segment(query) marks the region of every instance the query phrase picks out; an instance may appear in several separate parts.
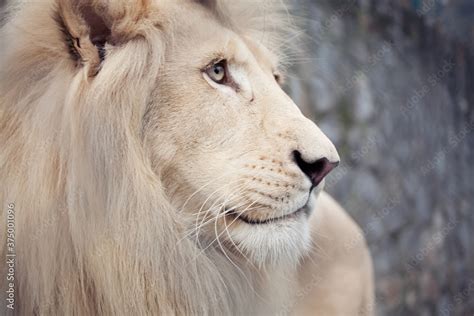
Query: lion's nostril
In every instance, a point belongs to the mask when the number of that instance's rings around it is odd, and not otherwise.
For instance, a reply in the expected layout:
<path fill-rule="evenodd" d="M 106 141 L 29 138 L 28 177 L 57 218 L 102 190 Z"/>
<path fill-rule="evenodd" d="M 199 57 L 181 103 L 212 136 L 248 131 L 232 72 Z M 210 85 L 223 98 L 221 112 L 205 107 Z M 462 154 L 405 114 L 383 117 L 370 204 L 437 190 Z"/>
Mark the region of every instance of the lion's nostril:
<path fill-rule="evenodd" d="M 340 163 L 338 162 L 331 162 L 325 157 L 317 160 L 314 162 L 307 162 L 301 157 L 301 153 L 298 151 L 294 151 L 294 157 L 295 161 L 298 166 L 309 178 L 314 186 L 317 186 L 324 178 L 327 175 Z"/>

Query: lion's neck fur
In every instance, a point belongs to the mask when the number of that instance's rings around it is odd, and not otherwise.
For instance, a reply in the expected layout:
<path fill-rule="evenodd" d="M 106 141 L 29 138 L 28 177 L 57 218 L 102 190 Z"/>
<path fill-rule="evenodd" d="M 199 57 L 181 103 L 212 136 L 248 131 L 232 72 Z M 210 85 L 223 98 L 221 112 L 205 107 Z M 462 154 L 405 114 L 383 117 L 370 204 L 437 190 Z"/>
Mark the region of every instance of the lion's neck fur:
<path fill-rule="evenodd" d="M 237 269 L 213 246 L 202 252 L 191 240 L 179 238 L 182 229 L 158 179 L 141 147 L 138 123 L 147 102 L 147 95 L 159 67 L 149 60 L 160 60 L 161 56 L 153 54 L 148 42 L 134 42 L 115 54 L 93 82 L 84 79 L 81 73 L 75 75 L 58 47 L 60 35 L 50 26 L 36 27 L 51 14 L 49 7 L 41 6 L 20 12 L 2 35 L 2 43 L 8 43 L 1 61 L 0 88 L 0 177 L 3 183 L 0 198 L 2 209 L 9 203 L 15 203 L 16 227 L 17 281 L 19 314 L 180 314 L 238 314 L 248 312 L 249 303 L 258 301 L 255 290 L 262 296 L 276 288 L 267 282 L 266 271 L 253 271 L 244 265 Z M 136 61 L 125 70 L 121 65 L 130 64 L 129 55 Z M 2 242 L 0 249 L 3 257 L 6 251 Z M 28 32 L 19 36 L 18 27 Z M 5 223 L 5 212 L 1 212 L 2 222 Z"/>

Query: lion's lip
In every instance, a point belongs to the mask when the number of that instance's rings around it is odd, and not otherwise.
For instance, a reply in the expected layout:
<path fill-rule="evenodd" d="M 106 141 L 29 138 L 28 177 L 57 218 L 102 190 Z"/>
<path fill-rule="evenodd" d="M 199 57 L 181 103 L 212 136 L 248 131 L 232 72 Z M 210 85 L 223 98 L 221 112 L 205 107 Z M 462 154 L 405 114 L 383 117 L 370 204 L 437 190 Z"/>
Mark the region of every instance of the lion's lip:
<path fill-rule="evenodd" d="M 258 225 L 269 224 L 284 221 L 290 219 L 296 218 L 297 217 L 303 213 L 307 213 L 308 209 L 306 205 L 305 206 L 291 213 L 281 216 L 263 219 L 253 219 L 238 213 L 236 210 L 230 210 L 226 212 L 229 215 L 231 215 L 240 220 L 248 224 L 253 225 Z"/>

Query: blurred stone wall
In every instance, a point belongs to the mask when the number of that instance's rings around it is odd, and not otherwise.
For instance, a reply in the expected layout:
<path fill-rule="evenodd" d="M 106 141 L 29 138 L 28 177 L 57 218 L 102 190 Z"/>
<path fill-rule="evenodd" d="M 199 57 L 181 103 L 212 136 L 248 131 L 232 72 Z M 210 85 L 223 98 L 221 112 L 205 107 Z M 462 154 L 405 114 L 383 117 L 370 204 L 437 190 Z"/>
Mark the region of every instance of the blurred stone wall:
<path fill-rule="evenodd" d="M 295 59 L 294 73 L 288 83 L 288 91 L 307 115 L 314 119 L 336 145 L 343 162 L 327 181 L 327 188 L 360 224 L 370 245 L 375 264 L 378 315 L 474 315 L 474 167 L 474 53 L 474 1 L 465 1 L 305 0 L 299 0 L 296 4 L 307 34 L 303 41 L 306 53 Z"/>

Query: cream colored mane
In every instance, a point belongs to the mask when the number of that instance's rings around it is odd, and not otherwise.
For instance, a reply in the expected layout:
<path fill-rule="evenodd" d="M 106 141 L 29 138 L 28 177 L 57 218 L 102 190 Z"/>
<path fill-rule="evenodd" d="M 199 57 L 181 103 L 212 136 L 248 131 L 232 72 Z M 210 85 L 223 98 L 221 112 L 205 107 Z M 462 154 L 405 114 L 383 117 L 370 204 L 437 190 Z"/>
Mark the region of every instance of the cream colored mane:
<path fill-rule="evenodd" d="M 247 296 L 253 296 L 248 284 L 242 281 L 241 273 L 213 248 L 202 250 L 192 241 L 184 238 L 179 216 L 165 196 L 160 179 L 153 171 L 142 144 L 141 120 L 154 81 L 160 69 L 163 48 L 155 44 L 152 19 L 147 10 L 151 4 L 144 0 L 136 9 L 125 12 L 124 23 L 115 25 L 125 36 L 138 38 L 120 44 L 122 48 L 108 56 L 109 60 L 93 80 L 84 72 L 78 73 L 71 62 L 57 19 L 61 19 L 60 6 L 67 6 L 67 1 L 56 2 L 44 0 L 26 2 L 10 8 L 8 22 L 1 33 L 0 88 L 0 180 L 1 223 L 6 223 L 6 204 L 15 203 L 16 245 L 16 310 L 19 314 L 66 315 L 121 314 L 125 315 L 162 314 L 210 314 L 227 315 L 245 311 Z M 269 49 L 279 51 L 283 43 L 281 29 L 289 29 L 286 8 L 280 3 L 257 4 L 253 1 L 227 1 L 227 4 L 207 4 L 238 32 L 244 32 L 266 43 Z M 5 258 L 5 229 L 1 228 L 0 257 Z M 131 24 L 127 15 L 140 18 L 140 23 Z M 172 23 L 173 17 L 166 17 L 165 23 Z M 2 294 L 6 285 L 2 276 Z M 6 275 L 3 264 L 0 275 Z M 116 1 L 118 8 L 124 1 Z"/>

